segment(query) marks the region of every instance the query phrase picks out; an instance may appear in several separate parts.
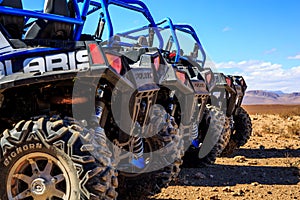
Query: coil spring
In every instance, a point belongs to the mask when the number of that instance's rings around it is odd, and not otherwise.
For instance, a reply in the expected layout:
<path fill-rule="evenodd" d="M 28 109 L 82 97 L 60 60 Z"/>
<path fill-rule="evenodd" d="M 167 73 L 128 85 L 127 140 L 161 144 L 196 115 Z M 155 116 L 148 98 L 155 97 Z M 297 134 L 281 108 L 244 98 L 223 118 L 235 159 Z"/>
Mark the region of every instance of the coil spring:
<path fill-rule="evenodd" d="M 197 122 L 193 122 L 192 127 L 192 135 L 191 135 L 193 140 L 197 139 L 198 137 L 198 123 Z"/>
<path fill-rule="evenodd" d="M 142 138 L 138 137 L 134 137 L 133 140 L 133 151 L 134 155 L 138 158 L 143 157 L 144 147 Z"/>

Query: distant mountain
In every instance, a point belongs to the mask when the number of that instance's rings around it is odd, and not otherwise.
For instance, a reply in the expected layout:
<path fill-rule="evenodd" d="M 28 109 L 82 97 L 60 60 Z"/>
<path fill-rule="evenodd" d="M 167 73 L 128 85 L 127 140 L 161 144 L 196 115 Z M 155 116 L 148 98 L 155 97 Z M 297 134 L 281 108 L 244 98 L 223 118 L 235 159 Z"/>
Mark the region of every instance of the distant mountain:
<path fill-rule="evenodd" d="M 267 92 L 272 92 L 277 94 L 280 95 L 286 94 L 285 93 L 279 90 L 280 91 L 269 91 Z"/>
<path fill-rule="evenodd" d="M 300 104 L 300 92 L 290 93 L 284 93 L 280 91 L 269 91 L 257 90 L 253 90 L 251 91 L 247 91 L 243 101 L 244 106 L 245 105 L 249 105 L 266 104 Z"/>
<path fill-rule="evenodd" d="M 252 90 L 254 91 L 249 91 L 248 90 L 247 95 L 250 95 L 258 97 L 264 97 L 268 98 L 277 99 L 279 96 L 280 98 L 280 95 L 274 92 L 265 91 L 261 90 Z"/>
<path fill-rule="evenodd" d="M 300 97 L 300 92 L 296 92 L 292 93 L 287 95 L 287 96 L 292 97 Z"/>

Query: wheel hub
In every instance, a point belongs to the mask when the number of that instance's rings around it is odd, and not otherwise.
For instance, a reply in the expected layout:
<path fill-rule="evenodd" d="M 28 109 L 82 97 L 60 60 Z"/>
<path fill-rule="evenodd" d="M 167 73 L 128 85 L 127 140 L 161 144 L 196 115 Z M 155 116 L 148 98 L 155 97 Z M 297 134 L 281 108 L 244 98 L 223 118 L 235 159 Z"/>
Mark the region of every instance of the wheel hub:
<path fill-rule="evenodd" d="M 38 152 L 34 153 L 28 154 L 17 161 L 12 168 L 8 176 L 7 185 L 7 191 L 8 199 L 50 199 L 68 199 L 70 196 L 70 180 L 67 172 L 62 163 L 54 157 L 45 153 Z"/>
<path fill-rule="evenodd" d="M 47 182 L 42 178 L 38 178 L 34 180 L 33 181 L 31 185 L 31 192 L 36 195 L 42 195 L 44 194 L 46 190 L 46 186 L 45 182 Z"/>

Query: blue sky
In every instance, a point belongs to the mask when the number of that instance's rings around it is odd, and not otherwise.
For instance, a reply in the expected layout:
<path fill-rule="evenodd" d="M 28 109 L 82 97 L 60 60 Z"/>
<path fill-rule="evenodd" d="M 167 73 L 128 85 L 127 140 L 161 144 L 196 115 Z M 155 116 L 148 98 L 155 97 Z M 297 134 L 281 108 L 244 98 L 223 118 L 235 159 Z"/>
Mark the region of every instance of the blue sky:
<path fill-rule="evenodd" d="M 285 92 L 300 92 L 300 1 L 296 0 L 193 0 L 187 0 L 183 1 L 175 0 L 165 0 L 161 1 L 153 0 L 144 0 L 156 20 L 160 19 L 167 16 L 177 23 L 189 23 L 195 28 L 202 43 L 209 57 L 214 61 L 220 72 L 235 74 L 242 74 L 246 79 L 249 90 L 259 89 L 268 90 L 281 90 Z"/>
<path fill-rule="evenodd" d="M 284 92 L 300 92 L 300 0 L 187 0 L 143 0 L 147 5 L 156 21 L 169 17 L 176 23 L 186 23 L 190 24 L 195 28 L 202 43 L 209 57 L 215 64 L 218 70 L 227 74 L 232 74 L 243 75 L 246 79 L 249 90 L 281 90 Z M 127 12 L 115 12 L 112 6 L 113 19 L 118 31 L 145 24 L 144 16 L 134 14 Z M 97 23 L 96 18 L 92 17 L 86 28 L 92 30 Z M 28 0 L 24 2 L 33 2 Z M 35 2 L 44 2 L 39 0 Z"/>

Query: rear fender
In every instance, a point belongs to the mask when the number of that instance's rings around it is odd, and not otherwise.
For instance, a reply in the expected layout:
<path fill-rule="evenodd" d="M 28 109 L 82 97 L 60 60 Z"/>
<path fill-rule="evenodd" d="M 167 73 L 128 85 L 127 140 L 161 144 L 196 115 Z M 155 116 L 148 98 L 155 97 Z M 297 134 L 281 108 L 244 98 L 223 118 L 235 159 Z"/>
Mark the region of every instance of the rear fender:
<path fill-rule="evenodd" d="M 181 124 L 184 125 L 189 125 L 193 116 L 193 112 L 195 109 L 195 93 L 191 82 L 186 72 L 175 68 L 170 68 L 172 69 L 168 70 L 166 75 L 161 85 L 173 91 L 174 91 L 180 105 L 181 111 L 182 112 L 181 119 Z"/>

